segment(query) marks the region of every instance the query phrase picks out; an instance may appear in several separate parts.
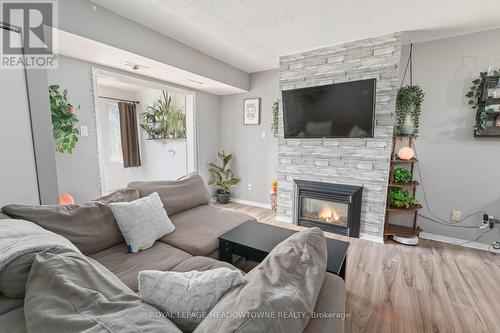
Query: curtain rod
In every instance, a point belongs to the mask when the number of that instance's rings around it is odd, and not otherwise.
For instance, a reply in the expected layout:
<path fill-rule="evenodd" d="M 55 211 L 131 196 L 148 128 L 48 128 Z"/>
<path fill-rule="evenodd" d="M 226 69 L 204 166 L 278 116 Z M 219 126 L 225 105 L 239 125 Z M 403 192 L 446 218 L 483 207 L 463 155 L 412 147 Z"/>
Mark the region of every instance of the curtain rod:
<path fill-rule="evenodd" d="M 99 96 L 97 97 L 102 98 L 112 100 L 123 102 L 136 104 L 140 104 L 140 102 L 139 101 L 135 101 L 131 100 L 121 99 L 110 97 L 103 96 Z"/>

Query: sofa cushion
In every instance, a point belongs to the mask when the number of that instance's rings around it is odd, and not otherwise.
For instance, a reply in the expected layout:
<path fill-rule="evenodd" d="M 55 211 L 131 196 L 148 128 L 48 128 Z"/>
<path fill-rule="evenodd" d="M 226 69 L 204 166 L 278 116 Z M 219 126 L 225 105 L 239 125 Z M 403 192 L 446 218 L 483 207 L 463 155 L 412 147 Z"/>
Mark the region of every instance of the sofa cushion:
<path fill-rule="evenodd" d="M 234 270 L 240 270 L 229 263 L 202 256 L 195 256 L 183 261 L 172 268 L 171 271 L 182 272 L 187 272 L 195 270 L 198 271 L 203 271 L 210 270 L 218 268 L 224 268 L 222 267 L 228 268 Z"/>
<path fill-rule="evenodd" d="M 158 309 L 142 301 L 140 297 L 126 286 L 114 275 L 102 265 L 88 257 L 74 252 L 56 251 L 49 250 L 38 254 L 33 264 L 27 285 L 24 309 L 26 320 L 27 331 L 40 333 L 67 332 L 99 332 L 118 333 L 131 332 L 154 333 L 158 332 L 173 333 L 182 333 L 170 320 L 163 316 L 154 314 L 158 313 Z"/>
<path fill-rule="evenodd" d="M 3 207 L 2 211 L 14 218 L 27 220 L 33 222 L 46 229 L 62 236 L 71 241 L 83 254 L 87 255 L 92 254 L 120 243 L 124 241 L 111 210 L 105 203 L 95 201 L 82 205 L 73 204 L 71 205 L 40 205 L 36 206 L 22 205 L 8 205 Z M 107 203 L 125 200 L 126 202 L 138 199 L 138 192 L 128 190 L 124 191 L 119 190 L 103 198 L 98 199 Z"/>
<path fill-rule="evenodd" d="M 205 271 L 199 271 L 195 270 L 187 272 L 164 272 L 153 270 L 140 271 L 139 276 L 139 292 L 142 299 L 148 303 L 156 307 L 163 312 L 185 333 L 192 332 L 203 319 L 206 314 L 213 308 L 222 295 L 232 288 L 242 284 L 244 280 L 242 273 L 238 270 L 223 267 Z"/>
<path fill-rule="evenodd" d="M 210 202 L 211 198 L 204 180 L 198 173 L 192 173 L 174 181 L 152 181 L 132 182 L 128 184 L 128 188 L 134 188 L 138 190 L 141 197 L 147 196 L 154 192 L 158 193 L 169 216 L 198 206 L 207 204 Z"/>
<path fill-rule="evenodd" d="M 345 316 L 346 288 L 344 280 L 338 276 L 326 272 L 324 282 L 317 299 L 314 312 L 318 314 L 325 314 L 325 317 L 318 316 L 310 320 L 304 332 L 305 333 L 330 332 L 344 332 Z"/>
<path fill-rule="evenodd" d="M 129 252 L 136 253 L 140 250 L 144 250 L 149 248 L 154 244 L 156 240 L 169 233 L 173 232 L 175 228 L 166 213 L 162 202 L 159 197 L 158 193 L 154 192 L 148 196 L 129 202 L 110 203 L 110 207 L 128 246 Z"/>
<path fill-rule="evenodd" d="M 245 276 L 246 284 L 235 288 L 226 293 L 196 329 L 194 333 L 229 332 L 273 332 L 302 333 L 309 320 L 308 314 L 314 311 L 319 292 L 323 283 L 326 269 L 327 255 L 326 243 L 323 232 L 317 228 L 310 228 L 299 232 L 277 245 L 259 265 Z M 280 313 L 294 314 L 302 313 L 307 315 L 294 317 L 280 316 Z M 246 313 L 248 316 L 224 316 L 225 313 Z"/>
<path fill-rule="evenodd" d="M 218 237 L 237 226 L 243 223 L 251 220 L 256 221 L 253 217 L 231 210 L 219 208 L 209 205 L 202 205 L 186 211 L 170 216 L 172 222 L 176 228 L 174 232 L 165 236 L 159 240 L 162 241 L 196 256 L 207 256 L 217 250 L 219 246 Z"/>
<path fill-rule="evenodd" d="M 138 291 L 138 272 L 144 270 L 153 270 L 168 271 L 181 262 L 193 257 L 189 254 L 166 244 L 157 241 L 151 248 L 137 253 L 128 253 L 126 244 L 122 243 L 89 256 L 108 268 L 112 272 L 118 276 L 128 287 L 135 291 Z"/>
<path fill-rule="evenodd" d="M 105 204 L 107 204 L 119 202 L 130 202 L 136 200 L 140 198 L 139 192 L 137 189 L 131 188 L 125 188 L 123 189 L 119 189 L 107 195 L 101 197 L 91 201 L 99 202 Z"/>

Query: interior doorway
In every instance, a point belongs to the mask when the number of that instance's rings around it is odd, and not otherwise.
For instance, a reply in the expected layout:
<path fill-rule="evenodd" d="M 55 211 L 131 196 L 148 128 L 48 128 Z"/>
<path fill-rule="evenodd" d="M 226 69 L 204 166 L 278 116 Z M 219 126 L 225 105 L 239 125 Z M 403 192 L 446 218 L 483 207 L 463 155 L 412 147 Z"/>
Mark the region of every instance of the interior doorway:
<path fill-rule="evenodd" d="M 126 187 L 130 181 L 162 180 L 174 180 L 189 172 L 196 171 L 196 154 L 194 116 L 194 93 L 140 79 L 102 70 L 94 70 L 94 89 L 99 169 L 101 194 L 107 194 L 117 189 Z"/>

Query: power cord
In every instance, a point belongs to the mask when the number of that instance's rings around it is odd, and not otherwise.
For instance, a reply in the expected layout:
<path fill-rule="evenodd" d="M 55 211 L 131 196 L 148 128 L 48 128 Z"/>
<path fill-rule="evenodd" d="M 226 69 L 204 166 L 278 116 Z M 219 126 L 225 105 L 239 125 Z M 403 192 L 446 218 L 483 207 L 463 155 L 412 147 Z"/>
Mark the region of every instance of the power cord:
<path fill-rule="evenodd" d="M 428 201 L 424 183 L 419 163 L 416 163 L 419 176 L 420 180 L 420 187 L 422 191 L 425 204 L 427 210 L 432 217 L 430 217 L 420 214 L 418 216 L 437 223 L 440 224 L 452 227 L 469 228 L 478 228 L 481 226 L 472 226 L 456 225 L 456 224 L 464 221 L 474 216 L 481 214 L 481 215 L 485 213 L 484 211 L 478 211 L 474 213 L 470 214 L 463 218 L 459 220 L 454 222 L 450 222 L 435 215 L 432 211 Z M 414 143 L 413 147 L 416 158 L 418 155 L 416 146 Z"/>

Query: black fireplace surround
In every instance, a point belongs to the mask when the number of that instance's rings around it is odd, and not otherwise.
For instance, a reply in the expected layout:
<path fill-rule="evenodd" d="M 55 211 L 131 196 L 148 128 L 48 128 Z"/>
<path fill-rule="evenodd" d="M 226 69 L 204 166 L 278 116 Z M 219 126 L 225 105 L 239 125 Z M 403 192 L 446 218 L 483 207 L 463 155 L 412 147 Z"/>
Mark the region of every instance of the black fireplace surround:
<path fill-rule="evenodd" d="M 318 227 L 324 231 L 358 238 L 360 230 L 361 205 L 363 186 L 357 186 L 300 180 L 294 180 L 294 191 L 295 195 L 293 203 L 294 213 L 294 223 L 300 226 L 311 227 Z"/>

